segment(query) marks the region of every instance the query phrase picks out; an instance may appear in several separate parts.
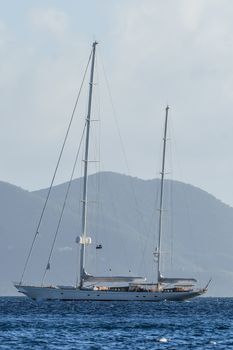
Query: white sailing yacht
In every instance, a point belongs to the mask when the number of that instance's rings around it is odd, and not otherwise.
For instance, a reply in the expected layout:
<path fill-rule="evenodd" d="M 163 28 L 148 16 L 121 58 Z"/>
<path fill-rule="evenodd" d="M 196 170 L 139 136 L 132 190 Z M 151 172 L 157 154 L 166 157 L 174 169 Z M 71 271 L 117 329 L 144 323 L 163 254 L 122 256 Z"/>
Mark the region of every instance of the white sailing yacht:
<path fill-rule="evenodd" d="M 86 121 L 85 140 L 84 177 L 82 199 L 82 235 L 75 240 L 80 246 L 80 263 L 79 282 L 74 286 L 61 286 L 63 285 L 46 286 L 42 281 L 42 285 L 29 285 L 23 283 L 24 273 L 33 247 L 31 247 L 20 282 L 14 284 L 18 291 L 35 300 L 75 300 L 79 301 L 83 300 L 116 301 L 157 301 L 168 300 L 177 301 L 189 299 L 201 295 L 207 291 L 208 285 L 203 288 L 196 288 L 195 285 L 197 281 L 192 278 L 168 278 L 163 276 L 160 271 L 161 261 L 161 252 L 163 213 L 164 184 L 167 129 L 168 115 L 169 107 L 166 108 L 165 126 L 164 131 L 162 164 L 160 194 L 158 246 L 153 253 L 157 264 L 157 281 L 149 284 L 144 277 L 121 276 L 93 276 L 87 273 L 85 267 L 85 258 L 86 248 L 91 242 L 91 238 L 87 234 L 88 180 L 89 146 L 89 135 L 91 118 L 92 94 L 94 77 L 96 46 L 98 42 L 93 42 L 92 49 L 90 59 L 91 59 L 90 80 L 88 103 L 88 108 Z M 46 269 L 50 268 L 49 262 Z M 39 233 L 37 229 L 36 235 Z"/>

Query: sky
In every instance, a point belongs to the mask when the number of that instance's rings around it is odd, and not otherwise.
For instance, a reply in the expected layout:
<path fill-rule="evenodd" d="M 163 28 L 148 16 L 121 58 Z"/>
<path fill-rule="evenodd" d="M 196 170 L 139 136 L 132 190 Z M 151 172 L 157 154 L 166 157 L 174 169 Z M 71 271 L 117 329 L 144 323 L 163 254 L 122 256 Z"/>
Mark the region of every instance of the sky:
<path fill-rule="evenodd" d="M 74 0 L 38 0 L 4 1 L 0 0 L 0 179 L 28 190 L 33 190 L 48 187 L 65 134 L 93 41 L 98 40 L 98 69 L 95 78 L 96 86 L 96 108 L 93 113 L 101 119 L 101 158 L 104 164 L 101 169 L 123 173 L 145 179 L 150 179 L 159 176 L 163 127 L 166 105 L 169 104 L 169 152 L 167 165 L 169 177 L 201 188 L 233 207 L 233 194 L 231 190 L 233 178 L 233 111 L 233 2 L 229 0 Z M 78 136 L 82 127 L 76 122 L 76 132 L 68 145 L 63 163 L 64 169 L 59 172 L 58 183 L 68 180 L 74 151 L 78 146 Z M 83 96 L 78 118 L 85 118 L 87 91 Z M 107 76 L 108 87 L 104 78 L 99 76 Z"/>

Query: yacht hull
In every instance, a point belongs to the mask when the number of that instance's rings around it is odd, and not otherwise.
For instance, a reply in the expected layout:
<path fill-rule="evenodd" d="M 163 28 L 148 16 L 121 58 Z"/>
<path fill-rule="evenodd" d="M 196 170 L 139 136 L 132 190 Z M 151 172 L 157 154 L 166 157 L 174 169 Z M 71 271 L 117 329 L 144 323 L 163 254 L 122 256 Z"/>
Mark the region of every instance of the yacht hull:
<path fill-rule="evenodd" d="M 190 299 L 202 295 L 207 291 L 204 289 L 195 289 L 188 291 L 166 291 L 146 292 L 124 291 L 113 291 L 87 290 L 76 288 L 43 287 L 33 286 L 19 285 L 15 285 L 19 292 L 24 294 L 29 297 L 35 300 L 52 300 L 75 301 L 142 301 L 149 301 L 154 302 L 167 300 L 168 301 L 181 301 Z"/>

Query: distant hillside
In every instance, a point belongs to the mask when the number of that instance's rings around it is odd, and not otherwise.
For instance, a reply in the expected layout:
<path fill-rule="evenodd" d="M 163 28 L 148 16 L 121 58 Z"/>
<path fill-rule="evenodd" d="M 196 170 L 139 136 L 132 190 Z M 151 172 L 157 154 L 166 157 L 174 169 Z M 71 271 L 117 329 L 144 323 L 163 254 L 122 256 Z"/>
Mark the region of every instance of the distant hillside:
<path fill-rule="evenodd" d="M 156 245 L 157 237 L 158 180 L 143 180 L 109 172 L 89 176 L 89 233 L 94 243 L 87 250 L 87 269 L 88 273 L 140 274 L 152 280 L 155 278 L 154 269 L 153 250 Z M 163 273 L 169 275 L 175 275 L 198 278 L 203 285 L 211 276 L 213 281 L 208 295 L 217 296 L 233 296 L 233 257 L 232 253 L 233 239 L 232 231 L 233 223 L 233 209 L 206 192 L 190 185 L 175 181 L 165 181 L 165 219 L 163 239 L 164 262 Z M 0 294 L 7 295 L 16 293 L 10 281 L 19 280 L 24 262 L 32 240 L 47 191 L 47 189 L 33 192 L 29 192 L 5 183 L 0 183 L 1 234 L 0 257 L 1 255 L 0 273 L 1 281 Z M 51 269 L 48 274 L 46 282 L 51 283 L 66 284 L 75 283 L 78 266 L 78 254 L 75 239 L 81 232 L 80 214 L 81 210 L 81 193 L 82 179 L 75 179 L 72 184 L 66 207 L 64 218 L 62 222 L 51 263 Z M 67 187 L 67 183 L 53 187 L 51 198 L 25 278 L 29 282 L 40 283 L 47 259 Z M 97 244 L 102 244 L 103 249 L 96 249 Z"/>

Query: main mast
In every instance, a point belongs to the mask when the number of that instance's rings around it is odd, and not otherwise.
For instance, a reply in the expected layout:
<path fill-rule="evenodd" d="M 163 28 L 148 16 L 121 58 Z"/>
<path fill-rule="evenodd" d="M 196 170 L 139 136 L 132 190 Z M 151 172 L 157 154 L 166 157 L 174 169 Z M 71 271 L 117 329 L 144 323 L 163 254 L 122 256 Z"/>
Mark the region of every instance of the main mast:
<path fill-rule="evenodd" d="M 92 58 L 90 76 L 89 88 L 88 109 L 86 121 L 86 136 L 85 147 L 84 170 L 83 190 L 82 205 L 82 235 L 79 240 L 80 246 L 80 288 L 83 284 L 83 278 L 85 271 L 85 248 L 86 244 L 90 243 L 90 239 L 87 236 L 87 218 L 88 202 L 87 198 L 88 178 L 88 172 L 89 150 L 89 137 L 90 131 L 91 113 L 92 101 L 93 87 L 94 75 L 95 59 L 96 45 L 99 44 L 95 41 L 92 46 Z"/>
<path fill-rule="evenodd" d="M 166 107 L 165 123 L 164 130 L 163 145 L 162 166 L 161 172 L 160 191 L 160 196 L 159 217 L 159 233 L 158 240 L 157 257 L 158 261 L 157 262 L 157 281 L 159 285 L 160 278 L 161 272 L 160 274 L 161 258 L 161 239 L 163 231 L 163 215 L 164 207 L 163 209 L 164 189 L 164 184 L 165 168 L 166 150 L 167 134 L 167 130 L 168 116 L 169 106 Z"/>

